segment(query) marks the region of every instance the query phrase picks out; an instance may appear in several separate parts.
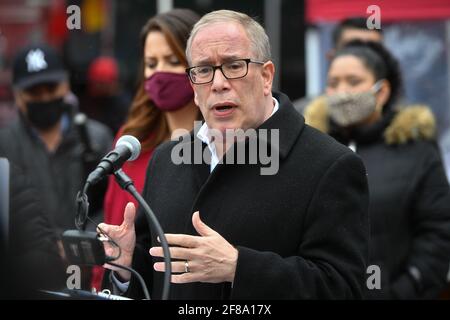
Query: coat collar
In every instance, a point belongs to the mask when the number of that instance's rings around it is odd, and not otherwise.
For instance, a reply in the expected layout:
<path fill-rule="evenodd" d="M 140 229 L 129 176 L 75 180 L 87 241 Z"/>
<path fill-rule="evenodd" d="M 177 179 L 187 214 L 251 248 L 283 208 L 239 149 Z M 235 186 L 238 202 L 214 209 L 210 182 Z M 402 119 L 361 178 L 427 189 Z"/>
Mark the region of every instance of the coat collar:
<path fill-rule="evenodd" d="M 393 108 L 391 112 L 385 113 L 382 120 L 371 126 L 357 130 L 357 134 L 352 136 L 352 140 L 360 140 L 359 143 L 372 143 L 379 140 L 388 145 L 398 145 L 406 143 L 410 141 L 424 140 L 425 141 L 434 140 L 436 136 L 436 121 L 430 107 L 423 105 L 408 105 L 406 106 Z M 324 96 L 320 96 L 312 101 L 305 109 L 304 113 L 307 124 L 325 133 L 333 135 L 339 140 L 339 131 L 333 129 L 329 118 L 327 102 Z"/>
<path fill-rule="evenodd" d="M 285 94 L 277 92 L 273 93 L 274 98 L 278 100 L 279 104 L 279 110 L 274 114 L 257 129 L 264 129 L 268 130 L 277 129 L 279 130 L 279 155 L 281 160 L 286 158 L 305 126 L 305 120 L 294 108 L 290 100 Z M 203 185 L 206 180 L 213 180 L 217 173 L 222 170 L 225 165 L 219 163 L 210 175 L 209 165 L 203 161 L 201 164 L 194 164 L 193 167 L 195 179 L 199 187 Z M 197 131 L 191 131 L 191 150 L 194 150 L 194 143 L 199 143 L 200 141 L 197 136 Z M 202 149 L 203 153 L 210 157 L 210 153 L 205 143 L 202 142 Z M 271 143 L 270 138 L 271 134 L 268 134 L 268 142 Z"/>
<path fill-rule="evenodd" d="M 273 95 L 279 102 L 280 106 L 278 111 L 257 129 L 279 129 L 280 136 L 279 137 L 279 144 L 280 158 L 285 159 L 289 153 L 305 126 L 305 120 L 294 108 L 289 98 L 285 94 L 278 92 L 274 92 Z"/>

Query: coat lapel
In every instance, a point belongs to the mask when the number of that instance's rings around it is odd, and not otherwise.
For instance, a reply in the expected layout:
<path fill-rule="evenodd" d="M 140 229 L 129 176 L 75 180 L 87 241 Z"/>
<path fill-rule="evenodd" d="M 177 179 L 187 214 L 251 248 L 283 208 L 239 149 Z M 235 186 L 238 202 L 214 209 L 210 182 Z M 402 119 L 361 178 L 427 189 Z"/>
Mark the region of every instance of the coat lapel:
<path fill-rule="evenodd" d="M 279 152 L 281 160 L 286 158 L 305 126 L 305 120 L 294 108 L 290 100 L 285 94 L 273 92 L 273 95 L 279 102 L 280 107 L 278 111 L 258 128 L 270 130 L 275 129 L 279 129 Z"/>
<path fill-rule="evenodd" d="M 194 158 L 191 159 L 193 164 L 194 178 L 198 188 L 199 189 L 204 185 L 210 175 L 210 165 L 209 165 L 202 156 L 202 160 L 200 164 L 194 162 Z M 193 137 L 192 148 L 191 150 L 194 150 L 194 143 L 202 143 L 202 155 L 207 154 L 209 157 L 210 160 L 210 152 L 206 145 L 206 144 L 203 143 L 199 141 L 197 137 Z M 194 140 L 197 139 L 197 141 Z"/>
<path fill-rule="evenodd" d="M 294 108 L 288 97 L 281 93 L 274 93 L 274 97 L 279 101 L 280 107 L 278 111 L 274 115 L 261 125 L 258 129 L 265 129 L 270 130 L 275 129 L 279 129 L 279 146 L 274 146 L 279 149 L 280 160 L 286 158 L 302 131 L 305 125 L 304 119 Z M 210 165 L 202 161 L 202 165 L 193 165 L 194 174 L 196 181 L 199 187 L 199 191 L 193 205 L 193 212 L 198 210 L 199 204 L 207 192 L 217 176 L 222 173 L 228 165 L 226 164 L 219 163 L 214 170 L 210 174 Z M 202 144 L 203 150 L 207 149 L 208 156 L 210 155 L 209 150 L 205 144 Z M 272 143 L 269 137 L 272 136 L 268 133 L 269 143 Z"/>

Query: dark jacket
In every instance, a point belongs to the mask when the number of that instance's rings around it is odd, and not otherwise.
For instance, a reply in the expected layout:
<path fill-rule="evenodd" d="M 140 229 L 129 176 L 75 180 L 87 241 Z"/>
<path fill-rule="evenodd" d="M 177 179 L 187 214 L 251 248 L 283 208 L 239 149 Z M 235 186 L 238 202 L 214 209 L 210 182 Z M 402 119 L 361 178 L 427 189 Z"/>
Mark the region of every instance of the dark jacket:
<path fill-rule="evenodd" d="M 8 270 L 3 272 L 1 277 L 4 290 L 0 294 L 6 298 L 30 298 L 38 296 L 37 289 L 49 289 L 58 290 L 64 287 L 66 276 L 62 260 L 59 255 L 56 242 L 56 238 L 50 224 L 49 220 L 42 207 L 36 191 L 32 186 L 29 179 L 12 162 L 10 177 L 10 198 L 9 233 L 7 259 L 2 258 L 3 262 L 7 262 L 7 265 L 2 265 Z"/>
<path fill-rule="evenodd" d="M 304 124 L 304 118 L 296 112 L 286 95 L 274 94 L 280 103 L 280 109 L 262 125 L 259 129 L 279 129 L 279 152 L 280 160 L 278 173 L 274 175 L 260 175 L 260 165 L 240 165 L 218 164 L 211 174 L 207 163 L 175 165 L 171 159 L 171 151 L 180 143 L 193 144 L 192 140 L 165 143 L 156 150 L 148 167 L 147 180 L 143 195 L 153 209 L 161 224 L 164 232 L 197 235 L 191 223 L 192 213 L 198 210 L 204 222 L 219 233 L 229 242 L 237 248 L 239 253 L 233 287 L 228 283 L 194 283 L 171 286 L 171 299 L 347 299 L 360 298 L 363 290 L 368 251 L 368 193 L 364 167 L 359 157 L 327 136 Z M 158 246 L 155 233 L 150 234 L 144 216 L 140 211 L 136 223 L 138 243 L 133 259 L 133 265 L 146 279 L 154 299 L 160 299 L 162 290 L 163 273 L 152 272 L 153 262 L 148 252 L 149 247 Z M 132 278 L 128 294 L 135 297 L 140 296 L 139 283 Z"/>
<path fill-rule="evenodd" d="M 436 298 L 445 285 L 450 259 L 450 191 L 437 146 L 434 141 L 435 125 L 434 118 L 430 110 L 422 106 L 411 106 L 400 111 L 388 111 L 381 120 L 370 126 L 345 132 L 334 126 L 328 119 L 327 107 L 323 100 L 317 100 L 306 109 L 305 116 L 308 123 L 327 132 L 346 145 L 352 140 L 356 145 L 356 152 L 361 156 L 367 169 L 370 195 L 370 203 L 369 207 L 371 230 L 370 253 L 369 264 L 380 266 L 381 276 L 381 289 L 368 290 L 365 297 L 380 299 L 403 299 Z"/>
<path fill-rule="evenodd" d="M 73 123 L 72 116 L 66 114 L 66 127 L 64 131 L 63 140 L 55 152 L 50 153 L 32 127 L 28 124 L 26 119 L 22 116 L 5 128 L 0 130 L 0 155 L 7 158 L 18 166 L 29 178 L 38 191 L 38 195 L 42 202 L 44 212 L 48 214 L 51 224 L 59 230 L 74 229 L 75 203 L 76 194 L 82 188 L 86 175 L 86 171 L 83 159 L 84 146 L 79 132 Z M 103 125 L 94 121 L 87 120 L 87 131 L 93 148 L 98 156 L 93 162 L 100 160 L 102 156 L 106 154 L 112 143 L 112 136 L 108 129 Z"/>

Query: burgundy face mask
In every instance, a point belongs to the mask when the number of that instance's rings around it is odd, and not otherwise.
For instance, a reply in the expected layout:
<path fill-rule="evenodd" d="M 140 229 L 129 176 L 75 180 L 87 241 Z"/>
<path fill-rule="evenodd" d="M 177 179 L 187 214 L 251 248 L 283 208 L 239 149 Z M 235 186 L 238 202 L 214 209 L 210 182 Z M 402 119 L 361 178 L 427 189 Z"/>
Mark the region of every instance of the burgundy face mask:
<path fill-rule="evenodd" d="M 164 111 L 174 111 L 183 107 L 193 99 L 194 95 L 188 76 L 184 73 L 162 72 L 155 72 L 151 77 L 145 80 L 144 86 L 145 90 L 151 99 L 158 108 Z"/>

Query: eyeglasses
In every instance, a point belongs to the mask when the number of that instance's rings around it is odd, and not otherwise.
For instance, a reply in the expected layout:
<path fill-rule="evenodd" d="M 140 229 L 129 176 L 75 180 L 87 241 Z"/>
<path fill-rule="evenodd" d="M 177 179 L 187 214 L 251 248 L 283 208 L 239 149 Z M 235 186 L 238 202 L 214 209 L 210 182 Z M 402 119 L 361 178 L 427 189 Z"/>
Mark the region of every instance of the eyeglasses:
<path fill-rule="evenodd" d="M 265 63 L 258 61 L 254 61 L 250 59 L 240 59 L 227 62 L 217 66 L 208 65 L 196 66 L 185 69 L 190 79 L 193 84 L 206 84 L 212 82 L 214 78 L 216 69 L 220 69 L 223 75 L 227 79 L 237 79 L 245 77 L 248 73 L 248 64 L 253 63 L 262 65 Z"/>

